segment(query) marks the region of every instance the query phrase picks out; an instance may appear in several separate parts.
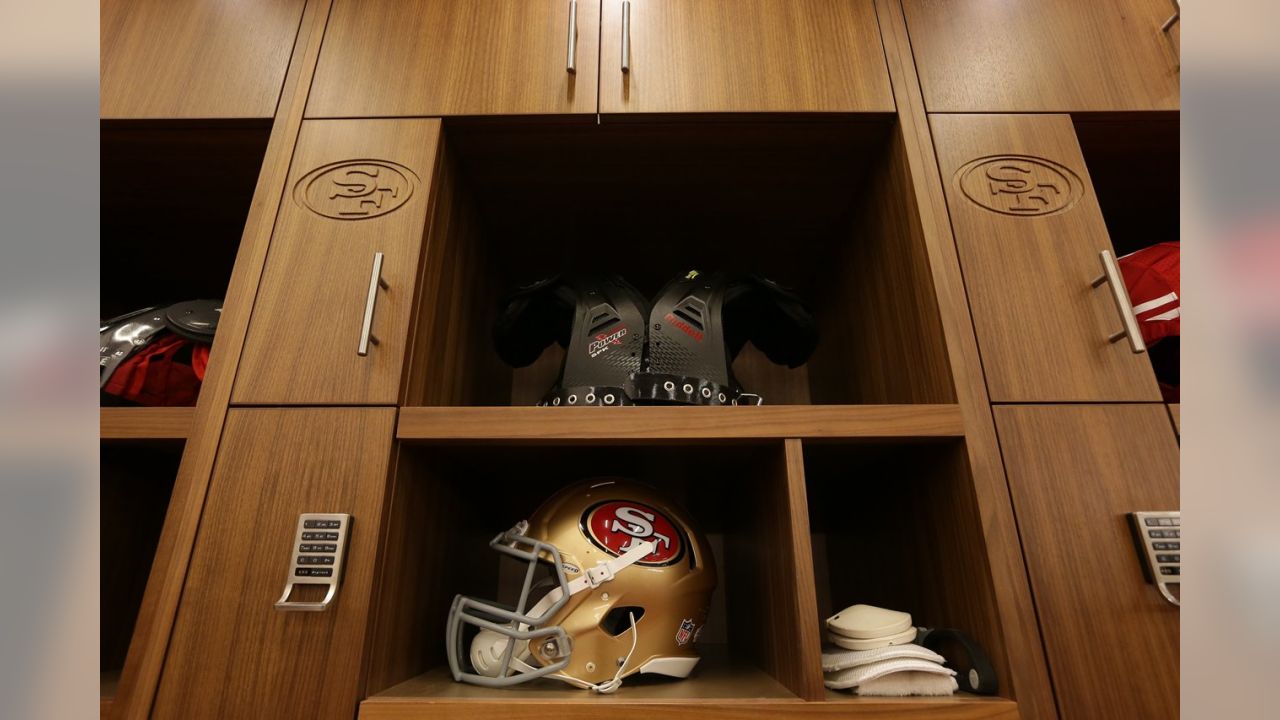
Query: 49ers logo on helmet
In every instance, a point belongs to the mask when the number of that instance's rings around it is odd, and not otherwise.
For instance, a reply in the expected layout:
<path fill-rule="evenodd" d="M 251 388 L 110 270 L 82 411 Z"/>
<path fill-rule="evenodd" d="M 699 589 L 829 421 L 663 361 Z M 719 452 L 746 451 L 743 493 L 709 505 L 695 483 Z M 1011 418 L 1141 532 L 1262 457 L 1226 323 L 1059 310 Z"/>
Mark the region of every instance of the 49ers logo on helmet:
<path fill-rule="evenodd" d="M 631 501 L 606 501 L 593 506 L 584 513 L 581 524 L 584 531 L 594 544 L 612 555 L 620 556 L 642 541 L 649 540 L 655 544 L 655 550 L 636 564 L 654 566 L 670 565 L 679 560 L 684 553 L 683 540 L 677 527 L 665 516 L 653 508 L 642 503 Z"/>

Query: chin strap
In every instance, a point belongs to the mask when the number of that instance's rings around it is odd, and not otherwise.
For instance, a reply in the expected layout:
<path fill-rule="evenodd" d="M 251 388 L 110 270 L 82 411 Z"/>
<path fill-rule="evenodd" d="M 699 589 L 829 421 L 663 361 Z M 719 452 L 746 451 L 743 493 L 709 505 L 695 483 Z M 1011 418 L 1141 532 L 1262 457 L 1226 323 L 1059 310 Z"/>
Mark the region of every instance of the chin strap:
<path fill-rule="evenodd" d="M 594 588 L 613 579 L 617 573 L 641 560 L 656 550 L 656 543 L 650 540 L 646 540 L 637 543 L 621 555 L 608 561 L 600 561 L 594 568 L 587 568 L 584 574 L 568 583 L 569 592 L 571 596 L 589 588 Z"/>
<path fill-rule="evenodd" d="M 638 644 L 638 630 L 634 613 L 629 613 L 632 635 L 632 645 L 626 657 L 622 660 L 614 677 L 606 682 L 598 684 L 587 684 L 587 688 L 599 694 L 611 694 L 621 687 L 623 681 L 621 677 L 630 661 Z"/>
<path fill-rule="evenodd" d="M 656 550 L 656 543 L 650 540 L 639 541 L 623 554 L 608 561 L 601 561 L 567 584 L 570 596 L 613 580 L 617 573 L 638 562 Z M 623 660 L 613 678 L 603 683 L 593 684 L 559 673 L 549 676 L 604 695 L 614 692 L 622 685 L 622 676 L 638 644 L 638 631 L 633 613 L 629 613 L 633 638 L 631 649 Z M 541 617 L 561 596 L 561 589 L 557 587 L 549 591 L 528 613 L 532 617 Z M 530 654 L 526 642 L 522 642 L 511 659 L 510 668 L 521 673 L 530 672 L 536 669 L 524 661 Z M 527 522 L 522 521 L 511 531 L 523 536 L 527 531 Z M 517 626 L 522 632 L 528 629 L 528 625 L 522 623 Z"/>

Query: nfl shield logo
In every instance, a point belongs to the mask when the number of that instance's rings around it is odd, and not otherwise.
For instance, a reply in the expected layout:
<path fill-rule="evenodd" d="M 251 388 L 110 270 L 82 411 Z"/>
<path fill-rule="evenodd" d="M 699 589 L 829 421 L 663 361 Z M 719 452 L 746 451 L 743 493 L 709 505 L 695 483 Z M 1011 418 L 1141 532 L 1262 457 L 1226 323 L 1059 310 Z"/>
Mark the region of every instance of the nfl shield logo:
<path fill-rule="evenodd" d="M 695 629 L 695 625 L 692 619 L 684 619 L 681 623 L 676 635 L 676 640 L 678 645 L 682 646 L 688 643 L 691 639 Z"/>

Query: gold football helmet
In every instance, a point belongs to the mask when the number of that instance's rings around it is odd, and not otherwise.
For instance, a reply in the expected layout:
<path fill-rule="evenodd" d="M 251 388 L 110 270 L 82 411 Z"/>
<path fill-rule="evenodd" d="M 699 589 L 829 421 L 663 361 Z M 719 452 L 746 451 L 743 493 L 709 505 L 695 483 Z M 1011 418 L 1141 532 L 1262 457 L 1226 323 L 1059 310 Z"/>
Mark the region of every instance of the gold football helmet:
<path fill-rule="evenodd" d="M 706 619 L 716 582 L 715 564 L 707 542 L 681 510 L 652 488 L 627 479 L 595 479 L 576 484 L 553 495 L 529 518 L 489 542 L 495 551 L 528 563 L 515 607 L 460 595 L 452 603 L 446 634 L 448 660 L 455 680 L 493 687 L 503 687 L 548 677 L 604 693 L 615 691 L 624 678 L 639 672 L 686 678 L 700 659 L 694 645 Z M 465 631 L 467 625 L 480 628 L 467 646 Z M 536 582 L 540 568 L 552 580 L 541 587 Z"/>

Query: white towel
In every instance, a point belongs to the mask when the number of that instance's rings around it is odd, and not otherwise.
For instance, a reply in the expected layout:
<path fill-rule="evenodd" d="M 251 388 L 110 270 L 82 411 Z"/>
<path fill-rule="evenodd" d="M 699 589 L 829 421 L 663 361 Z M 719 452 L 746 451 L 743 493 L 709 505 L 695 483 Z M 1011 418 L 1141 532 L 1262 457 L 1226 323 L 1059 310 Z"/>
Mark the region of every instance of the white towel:
<path fill-rule="evenodd" d="M 891 674 L 909 671 L 944 676 L 950 679 L 955 675 L 955 671 L 932 661 L 908 657 L 889 659 L 827 673 L 825 675 L 824 684 L 831 689 L 845 689 L 858 687 L 864 683 Z"/>
<path fill-rule="evenodd" d="M 837 646 L 827 646 L 823 648 L 822 657 L 823 672 L 830 672 L 847 669 L 880 661 L 897 658 L 913 658 L 942 664 L 946 661 L 942 656 L 922 646 L 913 644 L 906 644 L 866 650 L 846 650 Z"/>

